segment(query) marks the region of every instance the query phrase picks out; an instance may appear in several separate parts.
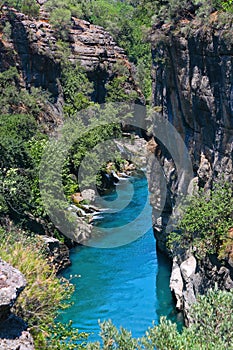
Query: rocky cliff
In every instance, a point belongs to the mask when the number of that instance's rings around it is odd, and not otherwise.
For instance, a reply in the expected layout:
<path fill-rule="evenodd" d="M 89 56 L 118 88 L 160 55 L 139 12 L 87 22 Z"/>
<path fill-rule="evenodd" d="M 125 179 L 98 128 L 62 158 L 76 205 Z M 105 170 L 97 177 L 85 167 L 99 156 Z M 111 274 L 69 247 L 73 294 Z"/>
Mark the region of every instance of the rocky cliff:
<path fill-rule="evenodd" d="M 107 91 L 106 85 L 119 75 L 119 69 L 124 69 L 127 78 L 124 83 L 124 89 L 126 93 L 135 92 L 138 97 L 136 100 L 143 101 L 143 96 L 135 83 L 133 76 L 134 70 L 123 50 L 114 41 L 110 34 L 101 27 L 93 25 L 86 21 L 72 17 L 66 41 L 67 46 L 59 46 L 59 37 L 49 22 L 49 14 L 45 12 L 42 5 L 39 19 L 34 19 L 30 18 L 24 14 L 18 12 L 11 8 L 4 7 L 0 15 L 0 71 L 4 71 L 11 66 L 16 66 L 21 78 L 21 88 L 26 88 L 29 92 L 32 86 L 38 87 L 49 92 L 52 98 L 52 102 L 48 107 L 44 117 L 47 124 L 53 126 L 59 124 L 62 117 L 63 93 L 60 82 L 61 70 L 61 57 L 63 56 L 73 63 L 78 62 L 81 64 L 87 73 L 88 79 L 94 84 L 94 90 L 92 94 L 92 101 L 100 103 L 104 103 Z M 10 33 L 4 34 L 4 29 L 10 22 Z"/>
<path fill-rule="evenodd" d="M 30 334 L 27 330 L 27 326 L 23 320 L 11 313 L 11 309 L 16 301 L 20 293 L 22 292 L 26 285 L 26 281 L 23 275 L 17 270 L 1 259 L 0 260 L 0 349 L 5 350 L 34 350 L 33 340 Z"/>
<path fill-rule="evenodd" d="M 154 103 L 155 109 L 162 117 L 170 121 L 182 137 L 188 149 L 192 161 L 194 178 L 191 182 L 206 189 L 210 188 L 212 182 L 221 176 L 230 183 L 233 179 L 232 153 L 233 147 L 233 45 L 232 37 L 233 33 L 231 23 L 220 26 L 212 17 L 212 23 L 207 26 L 200 23 L 196 20 L 180 22 L 175 28 L 165 24 L 159 28 L 154 28 L 151 38 L 153 54 Z M 188 307 L 196 298 L 197 293 L 204 293 L 208 287 L 213 287 L 216 282 L 220 287 L 228 290 L 233 287 L 233 266 L 231 261 L 220 262 L 216 256 L 208 256 L 203 260 L 197 259 L 192 251 L 181 253 L 177 251 L 173 259 L 173 268 L 171 280 L 171 287 L 177 299 L 177 308 L 185 310 L 187 324 L 188 322 Z M 157 204 L 156 200 L 158 189 L 156 185 L 151 186 L 152 190 L 151 202 L 154 207 L 153 215 L 154 223 L 154 230 L 157 241 L 158 248 L 167 252 L 166 245 L 166 224 L 175 204 L 176 192 L 179 186 L 179 180 L 176 175 L 176 167 L 165 145 L 161 145 L 161 141 L 156 138 L 154 148 L 167 181 L 167 199 L 162 215 L 157 216 Z M 150 172 L 149 183 L 156 184 L 156 170 Z M 152 162 L 150 169 L 156 169 L 156 165 Z"/>

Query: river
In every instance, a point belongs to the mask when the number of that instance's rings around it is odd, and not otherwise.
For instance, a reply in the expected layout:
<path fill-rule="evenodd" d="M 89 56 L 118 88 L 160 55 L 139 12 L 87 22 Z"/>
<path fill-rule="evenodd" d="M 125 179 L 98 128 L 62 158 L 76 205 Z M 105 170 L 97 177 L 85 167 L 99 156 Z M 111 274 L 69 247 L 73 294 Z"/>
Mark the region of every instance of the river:
<path fill-rule="evenodd" d="M 92 333 L 89 340 L 99 340 L 98 334 L 99 330 L 98 320 L 102 321 L 111 319 L 117 327 L 122 326 L 132 331 L 134 337 L 142 336 L 153 321 L 157 324 L 161 315 L 165 315 L 174 322 L 178 320 L 169 286 L 170 265 L 168 260 L 156 252 L 154 235 L 151 228 L 147 230 L 149 221 L 151 227 L 151 208 L 147 200 L 148 196 L 147 181 L 144 177 L 121 181 L 117 188 L 117 192 L 122 201 L 129 199 L 129 204 L 122 210 L 112 213 L 107 211 L 102 214 L 96 222 L 96 226 L 107 228 L 110 236 L 112 227 L 121 227 L 135 218 L 144 207 L 145 217 L 140 219 L 139 231 L 148 231 L 136 240 L 128 244 L 114 248 L 105 249 L 83 246 L 79 246 L 71 250 L 72 266 L 65 270 L 64 277 L 76 274 L 80 277 L 73 279 L 76 289 L 72 299 L 74 303 L 72 307 L 60 313 L 59 321 L 66 322 L 72 320 L 74 326 L 83 331 Z M 110 207 L 115 201 L 117 194 L 111 194 L 104 197 Z M 134 187 L 133 198 L 129 188 Z M 132 225 L 132 231 L 136 226 Z"/>

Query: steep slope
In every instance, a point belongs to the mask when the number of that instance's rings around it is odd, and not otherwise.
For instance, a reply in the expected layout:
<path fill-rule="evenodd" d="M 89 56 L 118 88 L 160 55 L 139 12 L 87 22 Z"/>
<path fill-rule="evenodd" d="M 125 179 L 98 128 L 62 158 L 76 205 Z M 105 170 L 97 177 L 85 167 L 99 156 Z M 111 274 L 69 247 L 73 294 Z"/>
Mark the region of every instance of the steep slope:
<path fill-rule="evenodd" d="M 93 25 L 88 22 L 72 17 L 71 23 L 66 41 L 66 46 L 60 45 L 59 37 L 49 22 L 49 15 L 42 9 L 39 19 L 33 19 L 11 8 L 4 7 L 0 15 L 0 19 L 2 32 L 0 36 L 0 72 L 4 71 L 12 66 L 16 66 L 21 78 L 21 88 L 25 88 L 29 91 L 33 86 L 41 88 L 48 91 L 52 98 L 52 103 L 48 111 L 47 122 L 59 124 L 59 120 L 62 116 L 63 95 L 60 82 L 61 72 L 61 59 L 63 57 L 74 63 L 80 63 L 87 73 L 88 78 L 94 85 L 94 91 L 92 94 L 92 101 L 100 103 L 105 102 L 107 91 L 107 85 L 115 78 L 119 76 L 120 70 L 124 70 L 124 74 L 126 78 L 123 83 L 123 88 L 126 94 L 136 93 L 136 101 L 142 102 L 144 98 L 136 84 L 133 75 L 133 67 L 129 62 L 123 50 L 117 46 L 110 34 L 105 31 L 102 27 Z M 4 34 L 4 29 L 10 22 L 10 33 Z"/>
<path fill-rule="evenodd" d="M 232 183 L 233 178 L 232 152 L 233 148 L 233 44 L 232 38 L 233 31 L 231 22 L 220 26 L 215 13 L 207 26 L 197 20 L 189 21 L 182 21 L 175 27 L 165 24 L 159 29 L 154 29 L 151 37 L 153 49 L 154 106 L 162 117 L 170 121 L 182 137 L 189 151 L 193 166 L 194 179 L 192 183 L 207 190 L 218 177 Z M 198 259 L 193 252 L 182 252 L 177 250 L 173 257 L 173 271 L 171 279 L 171 287 L 175 294 L 178 308 L 184 309 L 188 320 L 188 307 L 196 298 L 197 293 L 203 293 L 217 283 L 220 288 L 229 289 L 233 287 L 233 264 L 231 260 L 219 261 L 216 256 L 208 256 L 203 260 Z M 166 225 L 173 207 L 179 183 L 171 168 L 175 166 L 171 161 L 171 156 L 166 149 L 161 147 L 162 151 L 159 157 L 167 180 L 168 196 L 164 210 L 160 218 L 156 217 L 156 188 L 152 194 L 152 203 L 154 203 L 154 230 L 158 246 L 161 250 L 166 251 Z M 155 173 L 150 172 L 150 182 L 155 183 Z"/>

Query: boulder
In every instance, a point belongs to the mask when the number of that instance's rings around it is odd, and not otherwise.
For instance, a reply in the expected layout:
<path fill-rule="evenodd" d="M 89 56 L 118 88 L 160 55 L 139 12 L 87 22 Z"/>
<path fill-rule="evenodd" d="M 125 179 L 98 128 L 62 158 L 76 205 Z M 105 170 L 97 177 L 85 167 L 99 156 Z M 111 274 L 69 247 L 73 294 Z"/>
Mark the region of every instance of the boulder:
<path fill-rule="evenodd" d="M 33 338 L 27 330 L 27 326 L 25 322 L 21 319 L 10 312 L 10 310 L 16 301 L 20 293 L 22 292 L 26 285 L 26 281 L 23 275 L 18 270 L 14 268 L 9 264 L 4 261 L 0 258 L 0 350 L 34 350 Z"/>
<path fill-rule="evenodd" d="M 170 279 L 170 288 L 171 290 L 174 294 L 176 301 L 176 307 L 178 310 L 182 310 L 183 300 L 183 287 L 184 285 L 181 273 L 180 268 L 176 261 L 176 258 L 173 259 L 173 264 L 172 271 Z"/>
<path fill-rule="evenodd" d="M 16 269 L 4 261 L 0 257 L 0 321 L 4 321 L 8 316 L 11 308 L 14 304 L 20 293 L 22 292 L 26 285 L 26 281 L 23 275 Z"/>
<path fill-rule="evenodd" d="M 87 200 L 91 202 L 94 202 L 96 197 L 96 192 L 92 189 L 86 189 L 82 191 L 82 196 L 83 200 Z"/>
<path fill-rule="evenodd" d="M 197 263 L 195 257 L 191 255 L 191 256 L 180 265 L 180 269 L 182 276 L 185 281 L 185 282 L 189 282 L 190 279 L 195 273 Z"/>

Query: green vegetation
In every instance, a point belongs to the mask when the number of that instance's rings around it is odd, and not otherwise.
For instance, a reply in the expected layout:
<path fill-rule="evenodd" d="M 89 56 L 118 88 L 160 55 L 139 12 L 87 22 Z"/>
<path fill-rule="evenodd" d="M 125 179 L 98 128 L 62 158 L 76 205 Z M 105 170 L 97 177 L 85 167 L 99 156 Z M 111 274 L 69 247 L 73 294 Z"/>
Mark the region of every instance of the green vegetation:
<path fill-rule="evenodd" d="M 90 83 L 84 70 L 81 66 L 77 64 L 74 66 L 68 62 L 63 63 L 64 67 L 62 71 L 61 84 L 62 84 L 65 102 L 64 109 L 64 113 L 68 116 L 74 116 L 79 111 L 86 108 L 91 105 L 91 95 L 93 92 L 93 85 L 94 84 Z"/>
<path fill-rule="evenodd" d="M 31 17 L 36 17 L 39 15 L 39 11 L 40 7 L 36 0 L 11 0 L 3 1 L 5 0 L 0 0 L 0 8 L 3 4 L 7 4 L 10 7 L 12 7 L 26 14 Z"/>
<path fill-rule="evenodd" d="M 182 333 L 178 332 L 176 324 L 174 324 L 162 317 L 159 325 L 148 329 L 145 336 L 139 339 L 133 339 L 131 333 L 122 328 L 119 330 L 110 322 L 104 322 L 101 326 L 101 336 L 103 343 L 103 347 L 97 342 L 93 344 L 88 344 L 86 349 L 91 350 L 111 350 L 115 349 L 124 350 L 154 350 L 155 348 L 158 350 L 200 350 L 198 349 L 207 350 L 233 350 L 232 341 L 233 331 L 232 327 L 233 317 L 231 310 L 233 306 L 233 292 L 228 292 L 213 290 L 209 290 L 206 296 L 200 296 L 197 303 L 193 305 L 191 312 L 193 319 L 193 324 L 188 328 L 183 328 Z"/>
<path fill-rule="evenodd" d="M 177 231 L 170 234 L 168 244 L 169 248 L 173 251 L 175 251 L 177 247 L 189 248 L 190 246 L 194 250 L 196 255 L 202 257 L 208 254 L 218 254 L 219 258 L 225 258 L 229 252 L 226 250 L 233 242 L 230 234 L 230 230 L 233 226 L 233 189 L 231 184 L 227 183 L 222 184 L 216 184 L 211 192 L 205 192 L 201 190 L 195 195 L 189 198 L 187 207 L 178 224 Z"/>
<path fill-rule="evenodd" d="M 22 230 L 30 220 L 41 223 L 43 231 L 59 237 L 60 233 L 55 228 L 48 217 L 46 203 L 42 202 L 39 186 L 39 176 L 40 164 L 44 151 L 48 148 L 48 163 L 51 167 L 50 182 L 56 172 L 57 155 L 63 149 L 56 149 L 57 143 L 50 144 L 41 120 L 43 120 L 42 111 L 50 99 L 48 92 L 33 87 L 28 91 L 22 87 L 21 78 L 15 66 L 0 72 L 0 151 L 1 155 L 0 188 L 0 222 L 6 226 L 10 222 L 18 225 L 16 230 L 0 231 L 0 256 L 24 273 L 28 284 L 18 301 L 15 311 L 27 321 L 35 339 L 36 349 L 44 350 L 99 349 L 111 350 L 116 349 L 174 349 L 213 350 L 232 349 L 232 315 L 233 293 L 211 290 L 196 303 L 192 308 L 193 325 L 179 333 L 175 325 L 163 318 L 159 325 L 150 329 L 142 339 L 133 339 L 130 333 L 124 329 L 118 330 L 109 321 L 101 324 L 101 335 L 104 345 L 87 343 L 87 335 L 78 333 L 71 324 L 65 325 L 53 322 L 59 308 L 69 307 L 67 301 L 73 291 L 71 283 L 66 280 L 58 280 L 55 273 L 47 263 L 39 240 L 31 234 L 25 235 Z M 146 102 L 150 105 L 152 92 L 151 67 L 151 49 L 147 37 L 153 24 L 159 29 L 164 24 L 177 24 L 181 19 L 191 20 L 195 18 L 209 21 L 209 15 L 217 10 L 226 19 L 233 14 L 233 0 L 194 1 L 184 0 L 179 1 L 119 0 L 49 0 L 45 6 L 51 15 L 50 22 L 55 30 L 57 41 L 57 58 L 61 66 L 60 81 L 64 97 L 63 111 L 68 124 L 67 131 L 64 127 L 63 147 L 70 136 L 75 140 L 66 157 L 62 162 L 62 182 L 66 198 L 53 199 L 54 192 L 61 186 L 55 180 L 48 194 L 49 205 L 63 209 L 67 208 L 67 199 L 71 202 L 71 195 L 80 189 L 80 181 L 85 188 L 96 182 L 96 175 L 91 170 L 98 168 L 97 184 L 101 187 L 101 170 L 106 171 L 106 163 L 101 163 L 110 149 L 94 154 L 91 150 L 101 142 L 122 136 L 113 102 L 130 102 L 136 99 L 136 94 L 125 89 L 130 79 L 129 70 L 118 62 L 115 66 L 112 80 L 107 82 L 105 101 L 110 103 L 107 110 L 101 110 L 100 106 L 93 102 L 96 88 L 81 66 L 68 62 L 69 44 L 69 30 L 72 24 L 72 15 L 102 26 L 110 32 L 118 45 L 124 48 L 130 60 L 135 66 L 135 78 L 146 98 Z M 169 248 L 173 253 L 178 246 L 186 249 L 191 247 L 197 256 L 201 258 L 208 254 L 217 254 L 220 260 L 233 255 L 232 231 L 233 223 L 233 188 L 228 184 L 217 185 L 210 193 L 199 192 L 192 197 L 176 231 L 169 235 Z M 39 6 L 35 0 L 8 0 L 7 4 L 33 17 L 37 17 L 39 13 Z M 11 39 L 11 24 L 0 25 L 4 40 Z M 77 179 L 82 161 L 88 153 L 89 163 L 84 170 L 85 178 Z M 78 112 L 90 106 L 92 111 L 77 117 Z M 74 124 L 77 132 L 71 133 Z M 118 163 L 122 161 L 115 152 Z M 87 124 L 93 128 L 86 131 Z M 0 7 L 6 2 L 0 0 Z"/>
<path fill-rule="evenodd" d="M 49 100 L 49 95 L 47 91 L 42 91 L 41 89 L 33 87 L 31 88 L 30 92 L 20 87 L 20 77 L 16 67 L 11 66 L 6 70 L 0 73 L 0 109 L 2 114 L 28 114 L 32 115 L 36 118 L 38 117 L 43 109 L 43 107 Z"/>
<path fill-rule="evenodd" d="M 0 151 L 2 155 L 1 160 L 1 169 L 0 178 L 1 192 L 0 211 L 7 213 L 14 212 L 22 213 L 25 211 L 29 210 L 32 203 L 32 194 L 31 192 L 33 183 L 35 180 L 35 175 L 33 165 L 36 160 L 30 154 L 28 141 L 33 140 L 38 143 L 40 139 L 46 138 L 40 133 L 34 118 L 31 115 L 15 114 L 10 115 L 0 115 Z"/>
<path fill-rule="evenodd" d="M 69 299 L 74 289 L 70 281 L 64 279 L 58 279 L 55 272 L 48 263 L 43 252 L 43 246 L 40 240 L 36 236 L 30 235 L 19 229 L 7 232 L 0 228 L 0 257 L 22 272 L 27 280 L 27 285 L 24 291 L 20 295 L 14 308 L 15 313 L 26 321 L 33 336 L 37 350 L 60 350 L 83 349 L 84 343 L 80 344 L 78 347 L 74 345 L 77 340 L 85 340 L 88 336 L 83 333 L 78 334 L 78 331 L 72 328 L 71 324 L 65 325 L 59 324 L 54 321 L 59 309 L 63 309 L 69 307 Z"/>

